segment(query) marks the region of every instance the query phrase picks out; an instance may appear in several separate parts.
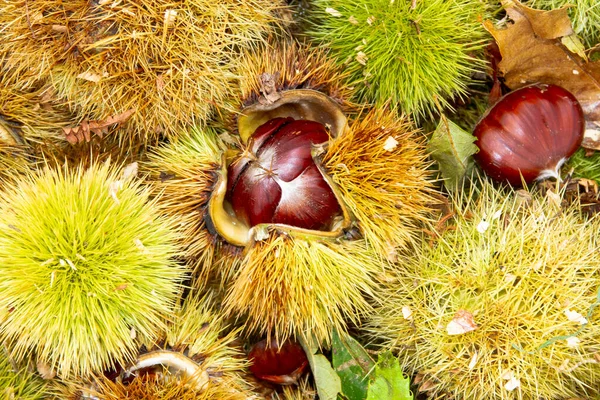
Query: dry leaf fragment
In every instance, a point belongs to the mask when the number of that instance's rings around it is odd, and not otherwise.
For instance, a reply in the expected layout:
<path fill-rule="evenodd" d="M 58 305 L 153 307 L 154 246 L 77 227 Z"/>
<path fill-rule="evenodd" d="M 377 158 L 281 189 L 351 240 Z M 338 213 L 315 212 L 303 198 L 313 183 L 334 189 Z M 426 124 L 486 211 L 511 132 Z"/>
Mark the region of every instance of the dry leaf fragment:
<path fill-rule="evenodd" d="M 513 90 L 532 83 L 554 84 L 569 90 L 580 102 L 589 121 L 600 121 L 600 62 L 587 62 L 577 54 L 570 51 L 561 42 L 562 38 L 573 35 L 566 9 L 550 11 L 533 10 L 514 0 L 504 4 L 507 14 L 513 22 L 503 29 L 497 29 L 491 21 L 484 21 L 485 27 L 494 37 L 499 47 L 502 59 L 498 66 L 504 77 L 506 85 Z"/>
<path fill-rule="evenodd" d="M 98 74 L 90 72 L 85 72 L 78 75 L 77 74 L 77 78 L 86 80 L 91 82 L 98 83 L 102 78 L 102 76 Z"/>
<path fill-rule="evenodd" d="M 263 96 L 259 98 L 259 104 L 271 104 L 275 102 L 281 98 L 281 94 L 277 90 L 277 82 L 281 74 L 278 72 L 272 74 L 264 72 L 259 76 L 259 80 L 261 85 L 260 90 Z"/>
<path fill-rule="evenodd" d="M 124 180 L 128 180 L 137 176 L 138 172 L 138 164 L 137 162 L 133 162 L 124 167 L 123 171 L 122 172 L 122 179 Z"/>
<path fill-rule="evenodd" d="M 42 379 L 47 380 L 53 379 L 56 375 L 56 371 L 48 364 L 42 361 L 38 361 L 36 366 L 39 374 L 42 378 Z"/>
<path fill-rule="evenodd" d="M 473 315 L 468 311 L 463 309 L 459 309 L 456 313 L 453 318 L 448 324 L 446 328 L 448 335 L 458 335 L 470 332 L 476 330 L 477 326 L 474 321 Z"/>
<path fill-rule="evenodd" d="M 481 220 L 478 224 L 476 229 L 477 229 L 478 232 L 482 234 L 486 232 L 490 225 L 490 223 L 489 222 L 485 220 Z"/>
<path fill-rule="evenodd" d="M 349 22 L 354 25 L 358 25 L 359 23 L 359 22 L 354 16 L 350 16 L 349 18 Z"/>
<path fill-rule="evenodd" d="M 366 65 L 368 58 L 364 52 L 360 51 L 359 51 L 356 56 L 356 60 L 362 65 Z"/>
<path fill-rule="evenodd" d="M 588 323 L 588 320 L 581 314 L 575 311 L 569 310 L 571 309 L 566 309 L 564 312 L 567 317 L 569 321 L 578 323 L 582 325 Z"/>
<path fill-rule="evenodd" d="M 403 318 L 406 320 L 412 320 L 412 311 L 410 307 L 408 306 L 403 306 L 402 309 Z"/>
<path fill-rule="evenodd" d="M 384 144 L 384 150 L 389 151 L 393 151 L 397 146 L 399 142 L 393 137 L 391 136 L 389 136 L 386 140 Z"/>
<path fill-rule="evenodd" d="M 509 370 L 506 370 L 502 372 L 501 378 L 507 381 L 504 385 L 504 388 L 508 391 L 512 391 L 520 387 L 520 381 L 515 375 L 513 371 Z"/>
<path fill-rule="evenodd" d="M 167 28 L 171 27 L 174 23 L 176 19 L 177 15 L 177 10 L 171 9 L 167 9 L 164 14 L 164 26 Z"/>
<path fill-rule="evenodd" d="M 469 371 L 470 370 L 473 370 L 477 363 L 478 359 L 478 353 L 479 352 L 475 351 L 468 366 Z"/>
<path fill-rule="evenodd" d="M 584 137 L 582 143 L 582 147 L 593 150 L 600 150 L 600 123 L 595 121 L 593 122 L 586 122 L 586 129 L 584 133 Z"/>
<path fill-rule="evenodd" d="M 109 193 L 117 205 L 121 203 L 117 196 L 118 191 L 123 188 L 123 182 L 120 180 L 116 180 L 118 181 L 111 182 L 109 186 Z"/>
<path fill-rule="evenodd" d="M 99 121 L 84 121 L 79 125 L 75 127 L 62 127 L 63 131 L 68 142 L 72 144 L 81 143 L 84 139 L 87 143 L 91 141 L 91 133 L 95 134 L 102 138 L 104 134 L 108 134 L 108 130 L 111 125 L 119 125 L 127 121 L 135 111 L 134 109 L 130 109 L 122 113 Z"/>
<path fill-rule="evenodd" d="M 509 380 L 508 381 L 504 386 L 507 391 L 512 391 L 520 387 L 520 380 L 514 377 Z"/>
<path fill-rule="evenodd" d="M 325 10 L 326 12 L 335 17 L 340 17 L 343 15 L 340 12 L 335 9 L 331 8 L 332 7 L 327 7 Z"/>

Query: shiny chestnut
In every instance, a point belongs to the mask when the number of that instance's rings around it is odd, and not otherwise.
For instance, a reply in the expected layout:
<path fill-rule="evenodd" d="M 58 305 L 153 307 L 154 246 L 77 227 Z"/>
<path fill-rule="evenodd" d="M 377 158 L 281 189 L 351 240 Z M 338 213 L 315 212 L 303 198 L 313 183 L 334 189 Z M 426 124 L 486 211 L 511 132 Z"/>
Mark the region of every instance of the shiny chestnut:
<path fill-rule="evenodd" d="M 269 342 L 267 340 L 263 340 L 255 344 L 250 351 L 248 357 L 251 363 L 250 370 L 254 376 L 259 379 L 282 385 L 289 385 L 296 384 L 298 380 L 306 371 L 309 363 L 305 353 L 301 346 L 296 342 L 288 340 L 280 344 L 274 339 Z"/>
<path fill-rule="evenodd" d="M 237 217 L 250 227 L 265 223 L 284 224 L 300 228 L 315 230 L 328 229 L 336 215 L 340 215 L 341 209 L 334 193 L 313 158 L 312 153 L 313 146 L 327 142 L 330 137 L 325 127 L 320 122 L 278 117 L 270 120 L 257 128 L 241 155 L 228 167 L 228 183 L 226 199 L 231 205 Z"/>
<path fill-rule="evenodd" d="M 581 145 L 585 128 L 585 122 L 582 108 L 574 96 L 566 90 L 556 85 L 538 84 L 524 87 L 509 93 L 503 97 L 484 115 L 475 128 L 476 143 L 480 150 L 475 156 L 475 160 L 488 175 L 498 181 L 507 182 L 517 187 L 522 184 L 521 176 L 526 183 L 551 177 L 558 177 L 558 171 L 561 166 Z"/>

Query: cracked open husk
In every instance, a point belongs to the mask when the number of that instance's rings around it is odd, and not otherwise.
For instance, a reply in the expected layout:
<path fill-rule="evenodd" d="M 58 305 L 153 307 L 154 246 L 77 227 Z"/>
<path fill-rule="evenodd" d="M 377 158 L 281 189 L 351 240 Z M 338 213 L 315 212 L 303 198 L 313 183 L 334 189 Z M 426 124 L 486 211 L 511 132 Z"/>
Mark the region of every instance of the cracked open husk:
<path fill-rule="evenodd" d="M 341 97 L 349 93 L 338 85 L 341 73 L 328 62 L 321 49 L 309 49 L 296 43 L 285 43 L 257 54 L 239 69 L 244 96 L 230 100 L 240 108 L 239 117 L 225 112 L 218 127 L 192 131 L 185 139 L 156 150 L 148 166 L 155 193 L 162 193 L 159 205 L 165 213 L 178 219 L 188 262 L 195 268 L 196 285 L 201 286 L 211 279 L 218 279 L 226 293 L 224 308 L 229 314 L 245 320 L 249 331 L 283 340 L 291 336 L 315 336 L 319 342 L 327 341 L 333 328 L 344 329 L 348 320 L 356 322 L 371 309 L 369 298 L 376 297 L 375 276 L 383 271 L 396 256 L 397 249 L 407 246 L 416 236 L 419 225 L 427 219 L 432 192 L 423 143 L 407 119 L 386 108 L 364 110 L 359 114 L 347 112 L 355 108 Z M 329 128 L 330 142 L 313 147 L 312 158 L 334 194 L 341 210 L 330 229 L 314 230 L 276 223 L 247 226 L 237 217 L 226 197 L 228 165 L 244 151 L 254 128 L 270 118 L 287 116 L 317 120 Z"/>
<path fill-rule="evenodd" d="M 397 272 L 391 275 L 385 285 L 384 301 L 366 327 L 370 337 L 384 348 L 392 348 L 399 353 L 405 372 L 418 375 L 421 389 L 434 396 L 448 395 L 453 398 L 479 400 L 519 398 L 523 399 L 588 397 L 597 393 L 600 367 L 598 310 L 600 281 L 598 251 L 600 219 L 584 219 L 575 207 L 562 211 L 556 194 L 544 197 L 537 193 L 496 188 L 484 179 L 480 192 L 465 190 L 450 200 L 454 216 L 430 229 L 432 238 L 424 237 L 423 244 L 399 262 Z"/>

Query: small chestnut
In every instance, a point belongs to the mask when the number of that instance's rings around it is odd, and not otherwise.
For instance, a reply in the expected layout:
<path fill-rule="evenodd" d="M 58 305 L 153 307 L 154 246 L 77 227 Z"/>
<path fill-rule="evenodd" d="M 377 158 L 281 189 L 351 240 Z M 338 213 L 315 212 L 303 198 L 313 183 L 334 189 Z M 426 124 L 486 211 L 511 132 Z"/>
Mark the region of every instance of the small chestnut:
<path fill-rule="evenodd" d="M 558 170 L 562 165 L 579 147 L 583 138 L 585 123 L 582 107 L 571 93 L 559 86 L 543 84 L 538 84 L 521 88 L 509 93 L 503 97 L 481 118 L 474 131 L 480 151 L 473 157 L 489 176 L 498 181 L 507 182 L 514 186 L 522 185 L 521 175 L 525 183 L 552 177 L 558 178 Z"/>
<path fill-rule="evenodd" d="M 243 153 L 228 167 L 228 186 L 226 198 L 230 203 L 237 217 L 251 227 L 263 223 L 284 224 L 306 229 L 327 229 L 336 215 L 340 214 L 341 208 L 334 193 L 312 157 L 312 146 L 329 141 L 329 135 L 325 127 L 319 122 L 278 117 L 270 120 L 256 129 Z"/>
<path fill-rule="evenodd" d="M 248 356 L 251 362 L 250 371 L 259 379 L 282 385 L 289 385 L 296 384 L 299 378 L 306 372 L 308 365 L 308 360 L 304 351 L 300 345 L 294 341 L 288 340 L 281 345 L 274 339 L 269 342 L 263 340 L 255 344 L 252 348 Z"/>

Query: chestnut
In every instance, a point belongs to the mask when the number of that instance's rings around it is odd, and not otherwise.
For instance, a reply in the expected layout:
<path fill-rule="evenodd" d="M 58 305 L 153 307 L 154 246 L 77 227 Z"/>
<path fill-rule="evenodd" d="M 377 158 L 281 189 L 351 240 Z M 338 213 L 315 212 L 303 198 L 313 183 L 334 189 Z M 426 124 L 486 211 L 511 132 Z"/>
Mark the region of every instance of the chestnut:
<path fill-rule="evenodd" d="M 296 384 L 307 369 L 308 365 L 308 360 L 304 351 L 300 345 L 294 341 L 288 340 L 280 345 L 275 339 L 269 341 L 263 340 L 253 345 L 249 353 L 248 357 L 252 364 L 249 368 L 253 375 L 259 379 L 282 385 L 289 385 Z"/>
<path fill-rule="evenodd" d="M 285 224 L 300 228 L 315 230 L 323 230 L 329 227 L 336 215 L 340 215 L 341 209 L 335 195 L 312 156 L 312 146 L 327 142 L 330 137 L 324 125 L 316 121 L 296 120 L 291 117 L 278 117 L 270 120 L 257 128 L 240 157 L 228 167 L 228 185 L 226 197 L 238 218 L 250 227 L 265 223 Z"/>
<path fill-rule="evenodd" d="M 507 94 L 485 113 L 475 128 L 474 135 L 478 138 L 476 143 L 480 150 L 474 157 L 486 174 L 498 181 L 507 182 L 514 186 L 522 185 L 521 175 L 525 183 L 552 177 L 558 178 L 558 170 L 566 160 L 578 149 L 581 144 L 585 127 L 585 122 L 582 108 L 574 96 L 566 90 L 558 86 L 545 84 L 537 84 L 521 88 Z"/>

